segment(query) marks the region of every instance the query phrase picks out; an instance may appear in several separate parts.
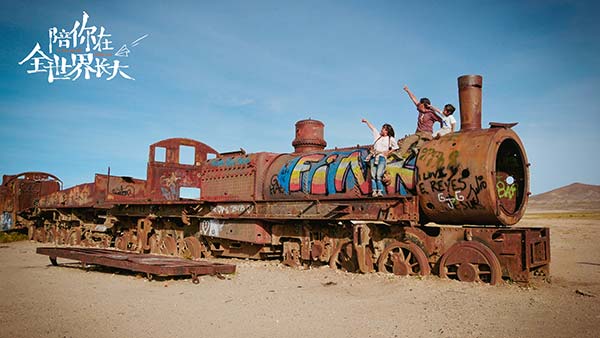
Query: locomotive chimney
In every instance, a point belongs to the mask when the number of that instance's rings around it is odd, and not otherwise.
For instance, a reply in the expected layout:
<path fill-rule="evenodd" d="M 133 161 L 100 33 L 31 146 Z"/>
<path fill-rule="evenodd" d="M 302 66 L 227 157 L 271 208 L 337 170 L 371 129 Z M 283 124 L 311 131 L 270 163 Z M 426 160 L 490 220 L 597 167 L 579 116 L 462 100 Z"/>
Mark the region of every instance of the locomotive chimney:
<path fill-rule="evenodd" d="M 324 124 L 317 120 L 308 119 L 299 121 L 295 125 L 295 138 L 292 143 L 296 153 L 302 153 L 323 150 L 327 144 L 324 138 Z"/>
<path fill-rule="evenodd" d="M 465 75 L 458 78 L 459 98 L 460 110 L 461 126 L 460 130 L 464 131 L 481 129 L 481 113 L 482 91 L 482 76 L 478 75 Z"/>

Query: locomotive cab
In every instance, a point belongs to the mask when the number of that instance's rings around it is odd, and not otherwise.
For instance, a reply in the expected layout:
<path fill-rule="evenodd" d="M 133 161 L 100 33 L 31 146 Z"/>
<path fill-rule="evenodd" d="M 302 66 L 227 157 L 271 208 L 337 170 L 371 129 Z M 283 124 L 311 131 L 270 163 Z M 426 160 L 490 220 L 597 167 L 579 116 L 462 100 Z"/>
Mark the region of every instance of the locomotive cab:
<path fill-rule="evenodd" d="M 218 152 L 211 147 L 201 142 L 190 139 L 182 138 L 170 138 L 150 145 L 148 166 L 147 171 L 147 182 L 152 199 L 165 200 L 176 200 L 183 198 L 200 199 L 201 195 L 201 183 L 200 170 L 202 166 L 206 161 L 209 155 L 217 156 Z"/>

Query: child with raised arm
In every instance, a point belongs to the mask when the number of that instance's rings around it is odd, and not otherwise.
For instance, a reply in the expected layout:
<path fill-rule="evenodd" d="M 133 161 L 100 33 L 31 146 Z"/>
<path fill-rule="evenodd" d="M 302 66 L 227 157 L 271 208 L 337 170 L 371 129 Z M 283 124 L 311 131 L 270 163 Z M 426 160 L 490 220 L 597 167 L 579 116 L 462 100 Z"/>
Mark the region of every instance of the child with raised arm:
<path fill-rule="evenodd" d="M 363 118 L 362 122 L 367 124 L 373 135 L 374 141 L 371 151 L 370 160 L 369 159 L 371 173 L 372 195 L 374 197 L 379 197 L 384 195 L 384 186 L 382 181 L 386 166 L 386 158 L 390 152 L 398 147 L 394 138 L 395 134 L 392 126 L 386 123 L 382 127 L 380 131 L 379 131 L 367 120 Z"/>
<path fill-rule="evenodd" d="M 441 119 L 442 119 L 441 124 L 441 128 L 432 134 L 433 138 L 438 138 L 447 134 L 454 132 L 456 124 L 456 119 L 451 115 L 455 112 L 455 107 L 450 104 L 446 104 L 441 112 L 437 107 L 431 106 L 434 111 L 439 114 L 442 114 Z"/>
<path fill-rule="evenodd" d="M 437 115 L 435 113 L 431 106 L 431 103 L 429 99 L 424 97 L 419 100 L 417 100 L 416 96 L 411 92 L 407 86 L 402 87 L 407 93 L 415 105 L 418 111 L 417 128 L 415 133 L 407 136 L 404 138 L 398 141 L 399 149 L 394 152 L 396 157 L 401 161 L 404 161 L 410 155 L 409 151 L 413 146 L 418 151 L 423 143 L 432 140 L 433 129 L 433 125 L 436 121 L 441 123 L 442 119 Z"/>

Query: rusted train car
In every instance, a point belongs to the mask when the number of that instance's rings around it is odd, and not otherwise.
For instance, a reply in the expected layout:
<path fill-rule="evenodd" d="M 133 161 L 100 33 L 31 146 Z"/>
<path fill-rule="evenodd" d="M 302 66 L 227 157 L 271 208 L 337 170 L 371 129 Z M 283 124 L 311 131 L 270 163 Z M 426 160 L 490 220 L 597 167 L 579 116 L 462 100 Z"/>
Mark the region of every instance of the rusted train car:
<path fill-rule="evenodd" d="M 364 160 L 368 152 L 368 146 L 326 149 L 323 124 L 315 120 L 298 121 L 293 142 L 294 152 L 281 154 L 266 152 L 248 154 L 243 151 L 220 153 L 204 143 L 180 138 L 163 140 L 150 146 L 146 180 L 97 174 L 94 181 L 41 196 L 36 206 L 19 213 L 21 226 L 29 227 L 32 240 L 63 245 L 114 247 L 120 250 L 157 253 L 195 258 L 206 256 L 236 257 L 259 259 L 277 258 L 292 266 L 327 264 L 334 268 L 365 273 L 376 271 L 401 275 L 426 275 L 433 272 L 447 278 L 495 284 L 503 278 L 527 283 L 533 275 L 548 275 L 550 259 L 549 229 L 513 227 L 524 214 L 529 194 L 529 165 L 523 145 L 510 124 L 491 123 L 489 128 L 481 129 L 481 76 L 464 76 L 459 78 L 461 130 L 429 142 L 404 162 L 389 161 L 386 170 L 391 178 L 384 197 L 371 197 L 370 173 Z M 180 163 L 180 151 L 193 150 L 194 156 L 190 163 Z M 181 198 L 183 191 L 194 192 L 193 198 Z"/>
<path fill-rule="evenodd" d="M 3 175 L 2 182 L 0 186 L 0 231 L 9 231 L 19 229 L 23 221 L 20 214 L 24 211 L 37 206 L 39 199 L 43 196 L 59 191 L 62 186 L 62 181 L 57 177 L 51 174 L 43 172 L 25 172 L 14 175 Z"/>

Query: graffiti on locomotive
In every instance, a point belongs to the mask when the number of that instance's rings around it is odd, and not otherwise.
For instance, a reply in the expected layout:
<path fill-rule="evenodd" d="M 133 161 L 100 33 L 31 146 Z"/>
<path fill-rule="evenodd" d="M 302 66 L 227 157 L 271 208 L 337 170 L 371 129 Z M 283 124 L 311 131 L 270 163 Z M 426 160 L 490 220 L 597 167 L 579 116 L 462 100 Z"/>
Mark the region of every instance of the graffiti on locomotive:
<path fill-rule="evenodd" d="M 444 203 L 450 209 L 483 209 L 484 207 L 480 200 L 480 193 L 489 186 L 482 175 L 474 175 L 469 168 L 462 165 L 460 161 L 460 151 L 452 151 L 446 160 L 443 153 L 427 147 L 422 149 L 419 156 L 419 160 L 426 164 L 426 168 L 435 168 L 432 170 L 419 173 L 418 182 L 418 190 L 421 195 L 433 194 L 437 196 L 438 201 Z"/>
<path fill-rule="evenodd" d="M 370 184 L 369 169 L 364 159 L 368 156 L 368 149 L 361 148 L 348 151 L 339 151 L 316 153 L 296 156 L 288 161 L 271 181 L 271 195 L 299 193 L 318 195 L 330 195 L 347 192 L 355 189 L 363 195 L 368 195 L 370 191 Z M 392 158 L 385 169 L 391 178 L 387 187 L 387 192 L 405 195 L 414 189 L 415 158 L 413 157 L 403 163 Z"/>

